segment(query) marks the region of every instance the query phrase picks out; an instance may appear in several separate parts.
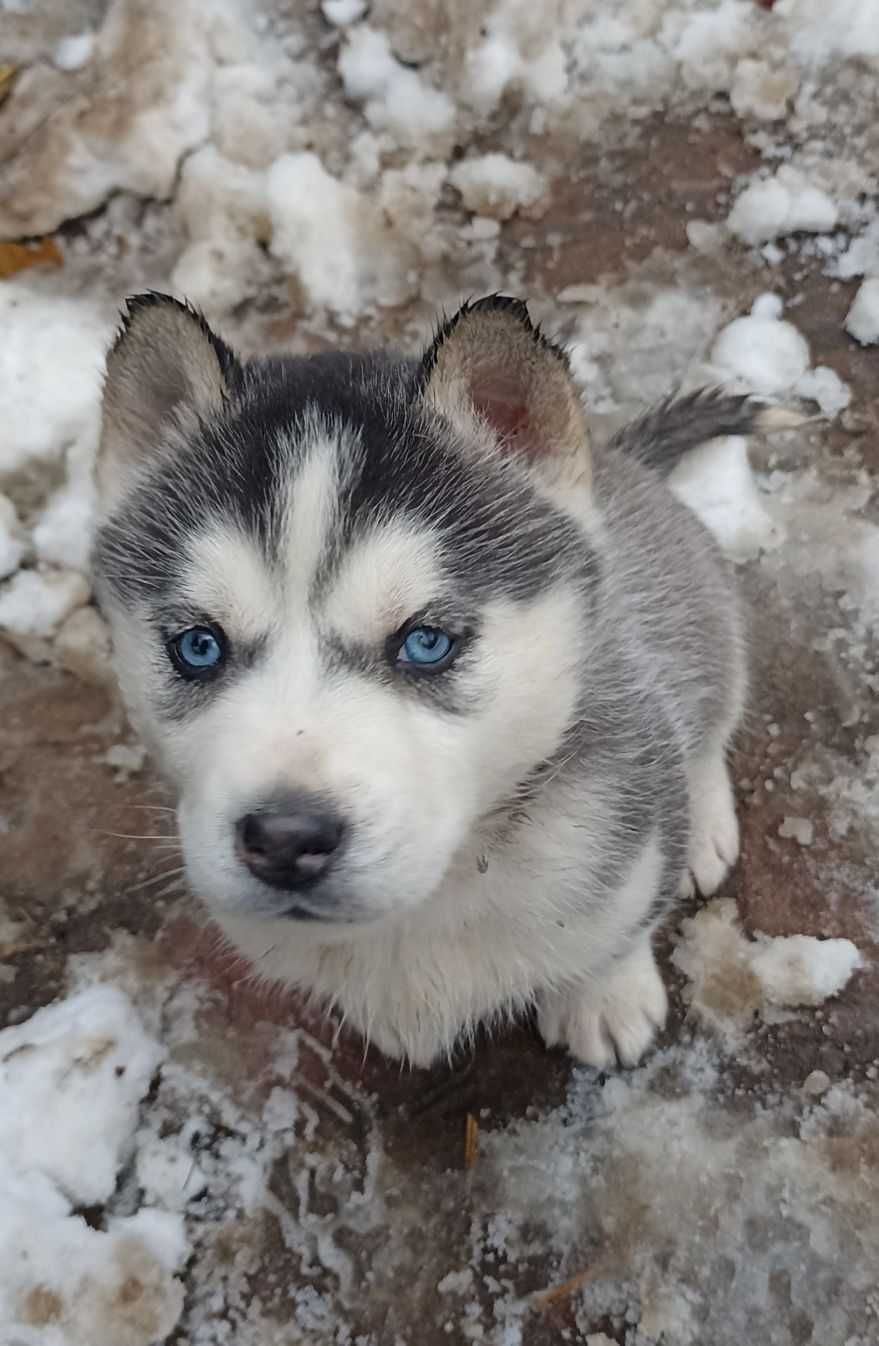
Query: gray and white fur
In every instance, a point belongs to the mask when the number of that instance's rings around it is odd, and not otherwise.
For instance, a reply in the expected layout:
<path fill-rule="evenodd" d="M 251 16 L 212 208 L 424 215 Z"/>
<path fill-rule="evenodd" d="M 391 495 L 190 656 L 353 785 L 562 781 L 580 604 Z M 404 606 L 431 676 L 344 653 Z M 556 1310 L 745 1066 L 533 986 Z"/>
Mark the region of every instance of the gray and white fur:
<path fill-rule="evenodd" d="M 179 827 L 189 884 L 258 975 L 310 993 L 390 1055 L 423 1067 L 447 1055 L 478 1026 L 536 1007 L 542 1036 L 596 1067 L 636 1063 L 667 1015 L 650 937 L 683 889 L 714 892 L 736 859 L 740 842 L 726 758 L 747 688 L 742 626 L 733 580 L 710 535 L 661 480 L 685 452 L 719 434 L 750 434 L 763 415 L 749 400 L 710 393 L 666 403 L 603 447 L 594 447 L 564 354 L 531 325 L 524 304 L 497 296 L 466 306 L 442 326 L 421 360 L 340 353 L 242 363 L 195 312 L 162 295 L 133 299 L 108 361 L 98 474 L 102 513 L 95 560 L 100 599 L 112 626 L 118 675 L 133 717 L 178 796 Z M 450 652 L 433 667 L 412 663 L 407 652 L 446 648 Z M 220 653 L 216 667 L 192 669 L 180 649 L 206 659 Z"/>

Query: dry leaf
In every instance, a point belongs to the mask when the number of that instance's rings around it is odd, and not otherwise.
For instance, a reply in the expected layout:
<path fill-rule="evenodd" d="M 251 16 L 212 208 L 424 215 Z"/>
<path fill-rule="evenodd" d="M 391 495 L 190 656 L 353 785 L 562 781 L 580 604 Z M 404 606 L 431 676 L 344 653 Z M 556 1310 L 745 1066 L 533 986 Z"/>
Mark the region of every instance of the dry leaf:
<path fill-rule="evenodd" d="M 0 279 L 6 279 L 13 276 L 19 272 L 35 266 L 62 266 L 64 261 L 63 256 L 55 240 L 51 238 L 45 238 L 36 243 L 0 242 Z"/>
<path fill-rule="evenodd" d="M 0 64 L 0 103 L 2 103 L 6 96 L 10 93 L 15 76 L 17 72 L 17 66 L 9 64 Z"/>

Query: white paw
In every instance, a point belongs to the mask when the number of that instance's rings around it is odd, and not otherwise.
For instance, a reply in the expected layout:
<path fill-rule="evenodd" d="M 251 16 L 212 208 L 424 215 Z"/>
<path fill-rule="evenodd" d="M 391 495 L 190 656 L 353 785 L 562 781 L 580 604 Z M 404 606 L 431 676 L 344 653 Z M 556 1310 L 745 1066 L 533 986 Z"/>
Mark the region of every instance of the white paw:
<path fill-rule="evenodd" d="M 415 1015 L 408 1022 L 392 1021 L 389 1016 L 375 1019 L 364 1034 L 370 1046 L 378 1049 L 385 1057 L 416 1069 L 427 1069 L 448 1054 L 451 1046 L 432 1026 L 419 1022 Z"/>
<path fill-rule="evenodd" d="M 601 982 L 546 994 L 541 999 L 538 1017 L 539 1030 L 547 1046 L 565 1045 L 576 1059 L 598 1069 L 620 1065 L 635 1066 L 665 1022 L 668 1005 L 666 992 L 649 944 L 645 942 L 633 953 L 616 964 L 611 974 Z"/>
<path fill-rule="evenodd" d="M 688 867 L 696 888 L 705 897 L 710 896 L 718 889 L 738 857 L 740 840 L 733 793 L 727 767 L 722 755 L 718 754 L 694 766 L 690 774 L 691 831 L 689 848 Z M 692 885 L 687 885 L 686 876 L 681 891 L 684 896 L 692 895 Z"/>

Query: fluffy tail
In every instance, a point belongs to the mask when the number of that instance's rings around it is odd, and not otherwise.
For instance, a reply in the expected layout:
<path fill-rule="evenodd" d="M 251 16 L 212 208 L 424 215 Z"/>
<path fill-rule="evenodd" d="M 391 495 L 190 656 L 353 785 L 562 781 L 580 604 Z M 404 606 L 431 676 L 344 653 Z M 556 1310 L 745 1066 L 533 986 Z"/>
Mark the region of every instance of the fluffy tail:
<path fill-rule="evenodd" d="M 667 398 L 639 419 L 620 430 L 613 438 L 612 444 L 665 476 L 670 474 L 686 454 L 713 439 L 731 435 L 746 436 L 796 428 L 810 419 L 788 409 L 766 406 L 746 396 L 728 394 L 716 389 L 704 389 L 685 396 Z"/>

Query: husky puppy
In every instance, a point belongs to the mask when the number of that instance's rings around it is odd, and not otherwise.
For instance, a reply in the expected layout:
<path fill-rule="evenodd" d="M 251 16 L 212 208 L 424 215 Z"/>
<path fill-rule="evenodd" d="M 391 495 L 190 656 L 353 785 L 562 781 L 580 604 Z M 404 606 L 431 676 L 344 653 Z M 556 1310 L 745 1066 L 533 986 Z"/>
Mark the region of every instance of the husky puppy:
<path fill-rule="evenodd" d="M 108 360 L 98 470 L 101 517 L 95 557 L 100 600 L 112 626 L 118 675 L 133 718 L 179 797 L 179 827 L 189 884 L 257 974 L 309 992 L 390 1055 L 426 1067 L 481 1024 L 535 1007 L 543 1038 L 595 1067 L 636 1063 L 665 1019 L 667 1000 L 650 937 L 683 888 L 713 893 L 737 857 L 739 836 L 725 754 L 742 712 L 746 681 L 741 619 L 731 575 L 710 535 L 661 480 L 686 452 L 711 437 L 753 431 L 762 414 L 745 399 L 707 393 L 664 404 L 604 447 L 595 447 L 564 354 L 531 325 L 525 304 L 498 295 L 465 306 L 442 326 L 420 360 L 345 353 L 241 362 L 194 310 L 154 293 L 132 299 Z"/>

